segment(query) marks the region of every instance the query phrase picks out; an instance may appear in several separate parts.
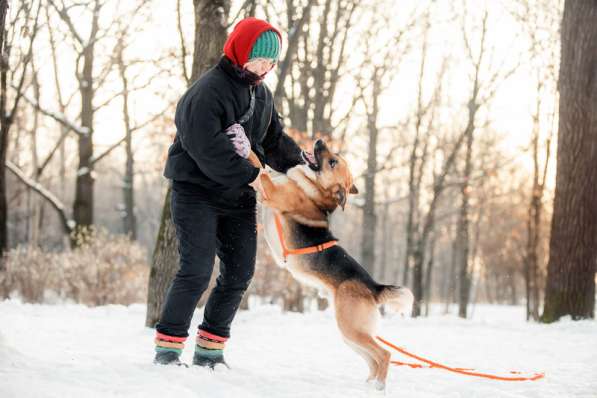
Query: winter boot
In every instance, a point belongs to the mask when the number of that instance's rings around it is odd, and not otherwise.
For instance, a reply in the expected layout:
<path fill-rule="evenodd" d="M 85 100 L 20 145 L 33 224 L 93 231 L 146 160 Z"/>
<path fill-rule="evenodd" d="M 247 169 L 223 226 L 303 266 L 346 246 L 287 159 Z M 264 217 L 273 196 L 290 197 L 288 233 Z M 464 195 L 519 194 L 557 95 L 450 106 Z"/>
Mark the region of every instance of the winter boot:
<path fill-rule="evenodd" d="M 156 346 L 155 348 L 156 354 L 154 360 L 154 364 L 169 365 L 185 366 L 187 365 L 180 361 L 180 356 L 184 347 L 184 342 L 187 337 L 179 337 L 166 335 L 158 332 L 157 331 L 155 341 Z"/>
<path fill-rule="evenodd" d="M 193 365 L 196 365 L 209 368 L 213 370 L 217 364 L 222 364 L 229 368 L 228 364 L 225 362 L 223 354 L 225 343 L 227 338 L 215 335 L 206 331 L 199 329 L 197 336 L 194 356 L 193 359 Z"/>

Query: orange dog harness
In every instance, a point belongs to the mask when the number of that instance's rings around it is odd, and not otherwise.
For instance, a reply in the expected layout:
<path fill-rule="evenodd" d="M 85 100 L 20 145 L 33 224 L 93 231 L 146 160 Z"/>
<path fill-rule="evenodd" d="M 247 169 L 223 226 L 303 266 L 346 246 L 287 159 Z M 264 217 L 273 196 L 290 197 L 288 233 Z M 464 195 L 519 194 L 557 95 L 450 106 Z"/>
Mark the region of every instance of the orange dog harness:
<path fill-rule="evenodd" d="M 289 255 L 295 255 L 310 254 L 319 252 L 323 252 L 325 250 L 336 245 L 338 242 L 337 240 L 333 240 L 320 244 L 313 246 L 306 247 L 297 249 L 290 249 L 288 248 L 284 239 L 282 225 L 279 214 L 276 213 L 274 216 L 276 229 L 279 240 L 282 247 L 282 254 L 285 263 Z"/>
<path fill-rule="evenodd" d="M 282 254 L 284 262 L 286 262 L 289 255 L 294 255 L 311 254 L 321 252 L 333 246 L 337 245 L 338 241 L 334 240 L 329 241 L 322 244 L 296 249 L 290 249 L 286 244 L 283 233 L 283 229 L 279 214 L 276 211 L 274 215 L 275 220 L 275 224 L 278 238 L 282 247 Z M 251 156 L 255 159 L 251 159 L 252 163 L 260 165 L 262 169 L 263 166 L 257 157 L 251 151 Z M 265 199 L 269 199 L 264 190 L 263 195 Z"/>

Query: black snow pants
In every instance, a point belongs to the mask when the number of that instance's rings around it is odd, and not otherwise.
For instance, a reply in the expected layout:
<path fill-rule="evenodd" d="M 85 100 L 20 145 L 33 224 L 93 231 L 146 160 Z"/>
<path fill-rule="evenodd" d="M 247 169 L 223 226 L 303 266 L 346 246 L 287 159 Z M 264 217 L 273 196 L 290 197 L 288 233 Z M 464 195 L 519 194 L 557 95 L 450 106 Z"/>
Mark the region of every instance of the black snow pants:
<path fill-rule="evenodd" d="M 222 337 L 229 337 L 231 323 L 237 311 L 244 293 L 250 284 L 255 268 L 257 235 L 256 226 L 256 199 L 251 191 L 232 199 L 220 195 L 216 195 L 198 185 L 188 182 L 172 181 L 171 213 L 176 232 L 180 257 L 180 267 L 168 291 L 163 310 L 156 331 L 172 336 L 187 337 L 193 312 L 201 296 L 207 288 L 213 268 L 216 253 L 220 261 L 220 270 L 215 287 L 210 294 L 205 308 L 203 321 L 199 328 Z"/>

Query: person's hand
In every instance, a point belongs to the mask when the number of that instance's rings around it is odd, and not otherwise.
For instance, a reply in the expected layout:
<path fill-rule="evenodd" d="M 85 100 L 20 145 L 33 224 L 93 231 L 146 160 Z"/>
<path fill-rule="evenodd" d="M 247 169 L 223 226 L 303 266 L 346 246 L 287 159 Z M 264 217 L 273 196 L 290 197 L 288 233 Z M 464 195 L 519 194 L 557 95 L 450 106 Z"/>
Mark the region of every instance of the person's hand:
<path fill-rule="evenodd" d="M 235 123 L 225 130 L 225 132 L 229 137 L 234 147 L 236 153 L 240 156 L 244 158 L 248 158 L 251 148 L 250 143 L 246 135 L 243 127 L 239 124 Z"/>
<path fill-rule="evenodd" d="M 265 169 L 261 168 L 260 170 L 259 168 L 259 173 L 255 180 L 248 184 L 263 198 L 265 197 L 265 193 L 263 187 L 261 183 L 261 177 L 263 173 L 266 173 Z"/>

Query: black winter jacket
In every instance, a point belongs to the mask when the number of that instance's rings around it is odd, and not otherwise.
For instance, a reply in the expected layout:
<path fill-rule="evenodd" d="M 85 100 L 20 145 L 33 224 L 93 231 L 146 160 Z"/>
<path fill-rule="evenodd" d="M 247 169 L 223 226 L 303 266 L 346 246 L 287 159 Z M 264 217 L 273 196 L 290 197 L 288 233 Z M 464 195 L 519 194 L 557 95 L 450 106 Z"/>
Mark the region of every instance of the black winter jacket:
<path fill-rule="evenodd" d="M 284 133 L 280 118 L 274 106 L 272 93 L 263 83 L 252 87 L 241 75 L 240 70 L 224 55 L 215 66 L 210 69 L 191 85 L 179 101 L 176 108 L 175 121 L 177 131 L 174 141 L 170 147 L 163 175 L 172 180 L 192 182 L 216 193 L 221 193 L 231 197 L 237 197 L 242 192 L 255 192 L 247 185 L 255 179 L 259 171 L 248 160 L 237 155 L 231 142 L 224 130 L 237 121 L 248 110 L 250 102 L 250 88 L 255 88 L 255 106 L 253 115 L 243 126 L 252 148 L 261 161 L 280 172 L 285 172 L 290 168 L 302 162 L 300 149 L 294 141 Z"/>

